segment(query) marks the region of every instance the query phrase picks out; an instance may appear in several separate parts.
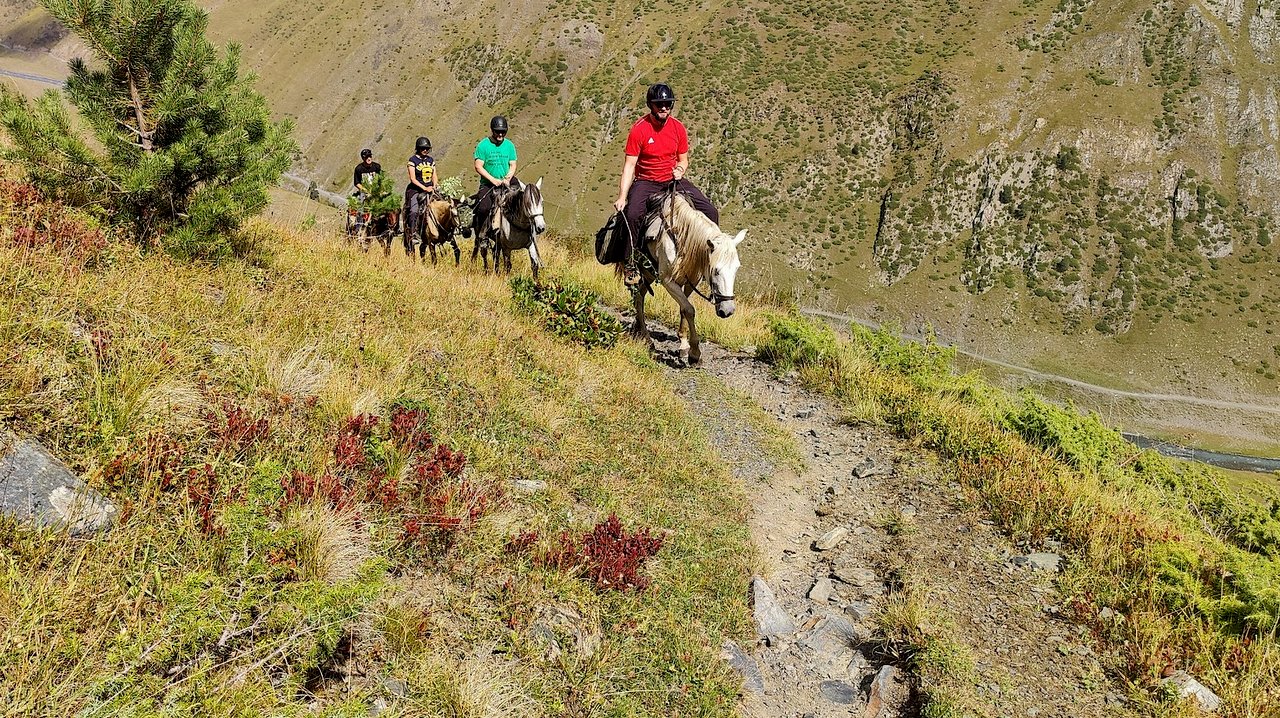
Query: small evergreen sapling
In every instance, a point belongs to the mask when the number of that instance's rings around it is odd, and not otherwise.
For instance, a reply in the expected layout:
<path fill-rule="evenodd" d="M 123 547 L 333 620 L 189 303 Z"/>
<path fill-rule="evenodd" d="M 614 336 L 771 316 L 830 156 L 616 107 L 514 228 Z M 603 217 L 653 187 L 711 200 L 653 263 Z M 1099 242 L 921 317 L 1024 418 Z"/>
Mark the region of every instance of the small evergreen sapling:
<path fill-rule="evenodd" d="M 0 88 L 0 124 L 13 142 L 3 155 L 27 168 L 31 181 L 51 197 L 70 205 L 90 209 L 129 229 L 144 246 L 159 241 L 179 256 L 215 258 L 231 253 L 231 235 L 246 218 L 260 212 L 268 204 L 267 188 L 276 184 L 297 151 L 290 121 L 273 122 L 264 98 L 251 87 L 255 76 L 241 73 L 239 47 L 234 44 L 219 52 L 206 38 L 207 14 L 188 0 L 40 0 L 50 14 L 83 39 L 90 51 L 90 60 L 74 59 L 63 93 L 52 89 L 31 103 L 11 89 Z M 62 94 L 81 116 L 75 119 Z"/>

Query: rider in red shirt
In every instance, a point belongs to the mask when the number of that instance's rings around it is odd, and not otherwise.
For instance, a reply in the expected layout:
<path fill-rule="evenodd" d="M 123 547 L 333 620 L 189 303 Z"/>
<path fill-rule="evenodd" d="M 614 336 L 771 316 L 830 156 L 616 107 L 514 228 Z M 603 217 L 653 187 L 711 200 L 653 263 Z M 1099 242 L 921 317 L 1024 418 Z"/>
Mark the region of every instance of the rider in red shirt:
<path fill-rule="evenodd" d="M 650 198 L 674 180 L 679 191 L 686 195 L 696 209 L 718 224 L 719 212 L 698 188 L 684 178 L 688 165 L 689 138 L 685 126 L 671 115 L 675 100 L 674 92 L 667 84 L 659 83 L 649 87 L 646 93 L 646 102 L 650 112 L 633 125 L 628 135 L 618 197 L 614 205 L 617 211 L 624 212 L 635 246 L 641 243 L 640 223 L 647 209 Z M 624 278 L 625 284 L 636 285 L 640 279 L 629 248 Z"/>

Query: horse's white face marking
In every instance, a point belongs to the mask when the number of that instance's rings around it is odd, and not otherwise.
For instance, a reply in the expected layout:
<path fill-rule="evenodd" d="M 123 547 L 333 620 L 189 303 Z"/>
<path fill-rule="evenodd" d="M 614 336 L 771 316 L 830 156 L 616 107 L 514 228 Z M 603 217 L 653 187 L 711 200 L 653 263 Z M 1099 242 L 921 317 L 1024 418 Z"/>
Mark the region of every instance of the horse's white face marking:
<path fill-rule="evenodd" d="M 731 237 L 722 233 L 719 238 L 712 243 L 712 251 L 710 259 L 711 269 L 710 283 L 714 298 L 717 316 L 724 318 L 731 316 L 736 308 L 734 300 L 734 283 L 740 264 L 737 248 L 746 236 L 746 229 Z"/>
<path fill-rule="evenodd" d="M 526 213 L 530 218 L 530 223 L 534 233 L 541 233 L 546 231 L 546 225 L 543 213 L 543 202 L 540 190 L 542 179 L 541 177 L 532 186 L 526 185 Z"/>

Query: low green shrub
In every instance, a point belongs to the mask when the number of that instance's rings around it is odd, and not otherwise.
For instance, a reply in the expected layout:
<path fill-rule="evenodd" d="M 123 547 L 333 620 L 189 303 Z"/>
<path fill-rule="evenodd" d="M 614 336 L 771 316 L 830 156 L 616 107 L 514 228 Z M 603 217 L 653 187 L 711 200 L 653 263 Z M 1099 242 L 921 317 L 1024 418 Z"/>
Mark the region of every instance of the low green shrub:
<path fill-rule="evenodd" d="M 573 284 L 554 280 L 536 281 L 528 277 L 520 276 L 512 279 L 510 283 L 513 299 L 519 309 L 540 319 L 543 325 L 554 334 L 579 343 L 588 348 L 608 348 L 614 346 L 624 330 L 622 322 L 601 308 L 600 299 L 595 293 Z"/>

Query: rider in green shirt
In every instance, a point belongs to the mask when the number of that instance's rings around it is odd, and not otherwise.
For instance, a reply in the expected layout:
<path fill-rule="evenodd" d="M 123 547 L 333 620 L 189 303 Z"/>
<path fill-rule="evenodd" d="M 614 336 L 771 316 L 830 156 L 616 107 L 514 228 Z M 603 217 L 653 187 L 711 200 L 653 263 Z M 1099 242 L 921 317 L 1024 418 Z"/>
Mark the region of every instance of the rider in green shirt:
<path fill-rule="evenodd" d="M 490 122 L 491 135 L 478 142 L 474 156 L 474 168 L 480 179 L 479 189 L 475 197 L 477 203 L 474 214 L 473 226 L 477 239 L 483 238 L 482 228 L 488 227 L 489 216 L 494 206 L 495 192 L 510 185 L 515 176 L 517 164 L 517 153 L 513 142 L 505 138 L 508 128 L 507 119 L 503 116 L 494 116 Z"/>

